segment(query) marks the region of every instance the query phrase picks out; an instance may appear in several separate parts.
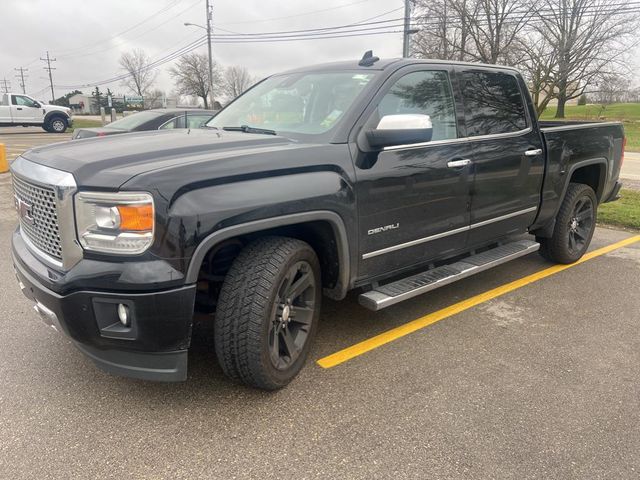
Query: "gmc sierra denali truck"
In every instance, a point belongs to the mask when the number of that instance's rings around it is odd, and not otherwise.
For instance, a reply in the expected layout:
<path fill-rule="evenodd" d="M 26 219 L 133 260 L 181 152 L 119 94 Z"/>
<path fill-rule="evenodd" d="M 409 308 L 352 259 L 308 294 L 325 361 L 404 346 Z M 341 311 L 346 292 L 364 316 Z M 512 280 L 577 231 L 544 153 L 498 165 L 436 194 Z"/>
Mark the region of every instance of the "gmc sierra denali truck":
<path fill-rule="evenodd" d="M 46 131 L 52 133 L 64 133 L 73 123 L 71 108 L 54 105 L 45 104 L 38 101 L 25 94 L 11 93 L 7 93 L 0 96 L 0 127 L 5 126 L 40 126 Z"/>
<path fill-rule="evenodd" d="M 362 60 L 303 68 L 266 78 L 227 106 L 202 129 L 133 133 L 98 139 L 84 139 L 31 149 L 13 162 L 12 171 L 19 225 L 12 238 L 13 261 L 21 288 L 47 323 L 66 333 L 102 370 L 147 380 L 184 381 L 195 312 L 213 322 L 214 346 L 221 367 L 230 378 L 259 388 L 276 389 L 289 383 L 303 366 L 318 325 L 322 295 L 342 300 L 350 289 L 358 289 L 360 304 L 375 311 L 537 250 L 552 262 L 573 263 L 585 253 L 594 232 L 598 204 L 617 199 L 624 141 L 621 123 L 547 123 L 538 121 L 524 81 L 515 69 L 500 66 L 406 59 L 382 61 L 368 53 Z"/>

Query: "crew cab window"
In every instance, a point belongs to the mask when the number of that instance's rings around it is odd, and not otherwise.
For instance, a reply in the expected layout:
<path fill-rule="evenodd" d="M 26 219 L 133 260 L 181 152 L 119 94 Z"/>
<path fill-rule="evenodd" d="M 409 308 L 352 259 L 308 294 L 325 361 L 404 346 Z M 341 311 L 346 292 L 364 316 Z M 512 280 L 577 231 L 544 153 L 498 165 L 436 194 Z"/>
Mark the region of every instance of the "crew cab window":
<path fill-rule="evenodd" d="M 12 101 L 14 105 L 31 107 L 35 107 L 35 102 L 31 99 L 29 97 L 18 95 L 13 95 L 12 97 Z"/>
<path fill-rule="evenodd" d="M 382 99 L 379 104 L 377 112 L 379 119 L 386 115 L 405 114 L 424 114 L 430 116 L 433 127 L 432 140 L 453 139 L 457 137 L 456 119 L 454 101 L 448 75 L 445 71 L 420 71 L 407 74 L 399 79 Z"/>
<path fill-rule="evenodd" d="M 516 78 L 511 75 L 499 72 L 465 71 L 462 75 L 462 88 L 465 107 L 465 119 L 468 136 L 477 136 L 515 132 L 525 129 L 527 125 L 524 102 Z"/>

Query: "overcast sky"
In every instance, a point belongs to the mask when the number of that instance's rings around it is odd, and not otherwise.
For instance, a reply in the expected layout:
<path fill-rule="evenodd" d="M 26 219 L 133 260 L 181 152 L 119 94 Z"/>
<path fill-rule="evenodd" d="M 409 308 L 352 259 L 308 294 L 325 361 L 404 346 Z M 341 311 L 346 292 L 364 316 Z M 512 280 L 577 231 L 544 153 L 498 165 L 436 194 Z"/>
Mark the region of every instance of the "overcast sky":
<path fill-rule="evenodd" d="M 56 98 L 70 90 L 61 86 L 89 83 L 111 78 L 121 73 L 118 60 L 122 52 L 141 47 L 153 58 L 159 58 L 202 36 L 205 32 L 197 28 L 183 26 L 185 22 L 205 24 L 205 0 L 116 0 L 100 1 L 78 0 L 0 0 L 2 24 L 0 31 L 0 82 L 5 75 L 14 91 L 21 91 L 14 67 L 28 67 L 27 93 L 46 100 L 50 97 L 47 74 L 38 58 L 45 55 L 46 49 L 55 59 L 53 75 Z M 221 29 L 244 33 L 293 30 L 343 25 L 364 20 L 397 9 L 374 20 L 402 18 L 403 0 L 298 0 L 294 1 L 272 0 L 213 0 L 214 33 L 224 33 Z M 347 38 L 269 43 L 213 44 L 214 58 L 222 65 L 245 65 L 253 75 L 260 77 L 286 69 L 303 65 L 329 61 L 360 58 L 366 49 L 373 49 L 376 55 L 383 57 L 401 57 L 402 37 L 400 33 Z M 167 72 L 170 62 L 160 67 L 156 86 L 169 92 L 174 89 L 173 83 Z M 108 85 L 114 93 L 127 93 L 125 87 L 118 82 Z M 206 54 L 206 45 L 198 50 Z M 89 93 L 92 88 L 85 88 L 83 93 Z M 166 7 L 165 11 L 149 17 Z"/>
<path fill-rule="evenodd" d="M 28 67 L 27 94 L 49 101 L 48 77 L 40 58 L 48 50 L 56 60 L 53 73 L 56 98 L 71 90 L 68 86 L 90 83 L 111 78 L 122 73 L 118 63 L 121 53 L 139 47 L 156 60 L 201 37 L 206 32 L 195 27 L 184 27 L 185 22 L 205 24 L 205 0 L 0 0 L 0 83 L 5 76 L 14 91 L 21 91 L 14 67 Z M 214 35 L 228 32 L 253 33 L 328 27 L 350 24 L 377 17 L 372 21 L 402 18 L 404 0 L 213 0 Z M 360 58 L 366 49 L 372 49 L 380 57 L 401 57 L 402 33 L 388 34 L 345 38 L 269 43 L 213 44 L 214 57 L 222 66 L 243 65 L 257 78 L 298 66 L 330 61 Z M 172 62 L 159 66 L 156 87 L 171 93 L 174 85 L 167 71 Z M 103 91 L 108 87 L 115 93 L 130 93 L 118 82 L 100 86 Z M 80 88 L 88 95 L 93 87 Z M 198 51 L 206 53 L 206 46 L 201 46 Z"/>

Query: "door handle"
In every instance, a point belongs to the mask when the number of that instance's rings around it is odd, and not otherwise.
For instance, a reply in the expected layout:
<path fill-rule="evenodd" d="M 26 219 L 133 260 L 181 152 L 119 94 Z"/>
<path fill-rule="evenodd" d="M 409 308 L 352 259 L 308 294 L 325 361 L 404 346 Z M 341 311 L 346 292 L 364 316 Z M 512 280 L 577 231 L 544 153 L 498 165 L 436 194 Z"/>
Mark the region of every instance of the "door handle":
<path fill-rule="evenodd" d="M 452 168 L 457 168 L 464 167 L 471 164 L 472 162 L 471 160 L 467 159 L 463 159 L 459 160 L 455 160 L 447 162 L 447 167 Z"/>
<path fill-rule="evenodd" d="M 531 149 L 533 150 L 528 150 L 524 152 L 524 155 L 530 157 L 539 155 L 543 153 L 542 149 Z"/>
<path fill-rule="evenodd" d="M 20 107 L 15 108 L 18 110 L 22 110 L 22 108 Z"/>

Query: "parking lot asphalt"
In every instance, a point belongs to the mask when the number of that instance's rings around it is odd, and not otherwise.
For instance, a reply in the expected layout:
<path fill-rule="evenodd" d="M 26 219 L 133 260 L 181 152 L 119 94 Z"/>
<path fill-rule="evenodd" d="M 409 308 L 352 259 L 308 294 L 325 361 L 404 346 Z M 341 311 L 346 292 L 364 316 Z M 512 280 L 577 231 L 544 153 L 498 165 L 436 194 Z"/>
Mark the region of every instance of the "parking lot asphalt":
<path fill-rule="evenodd" d="M 366 339 L 552 266 L 534 254 L 373 314 L 358 305 L 355 292 L 342 302 L 324 301 L 320 329 L 307 366 L 289 387 L 269 394 L 229 383 L 216 364 L 208 328 L 198 328 L 189 360 L 189 379 L 183 384 L 158 384 L 119 378 L 100 372 L 61 335 L 43 324 L 21 293 L 12 272 L 8 240 L 16 222 L 12 207 L 10 180 L 6 174 L 0 176 L 0 282 L 0 479 L 182 478 L 349 478 L 501 478 L 526 479 L 639 478 L 640 462 L 640 241 L 507 292 L 328 369 L 315 362 Z M 598 228 L 592 244 L 592 250 L 630 238 L 630 233 Z"/>
<path fill-rule="evenodd" d="M 0 144 L 4 144 L 6 149 L 7 159 L 10 162 L 23 152 L 33 147 L 70 140 L 71 138 L 71 133 L 56 134 L 46 132 L 39 127 L 2 127 L 0 130 Z"/>

